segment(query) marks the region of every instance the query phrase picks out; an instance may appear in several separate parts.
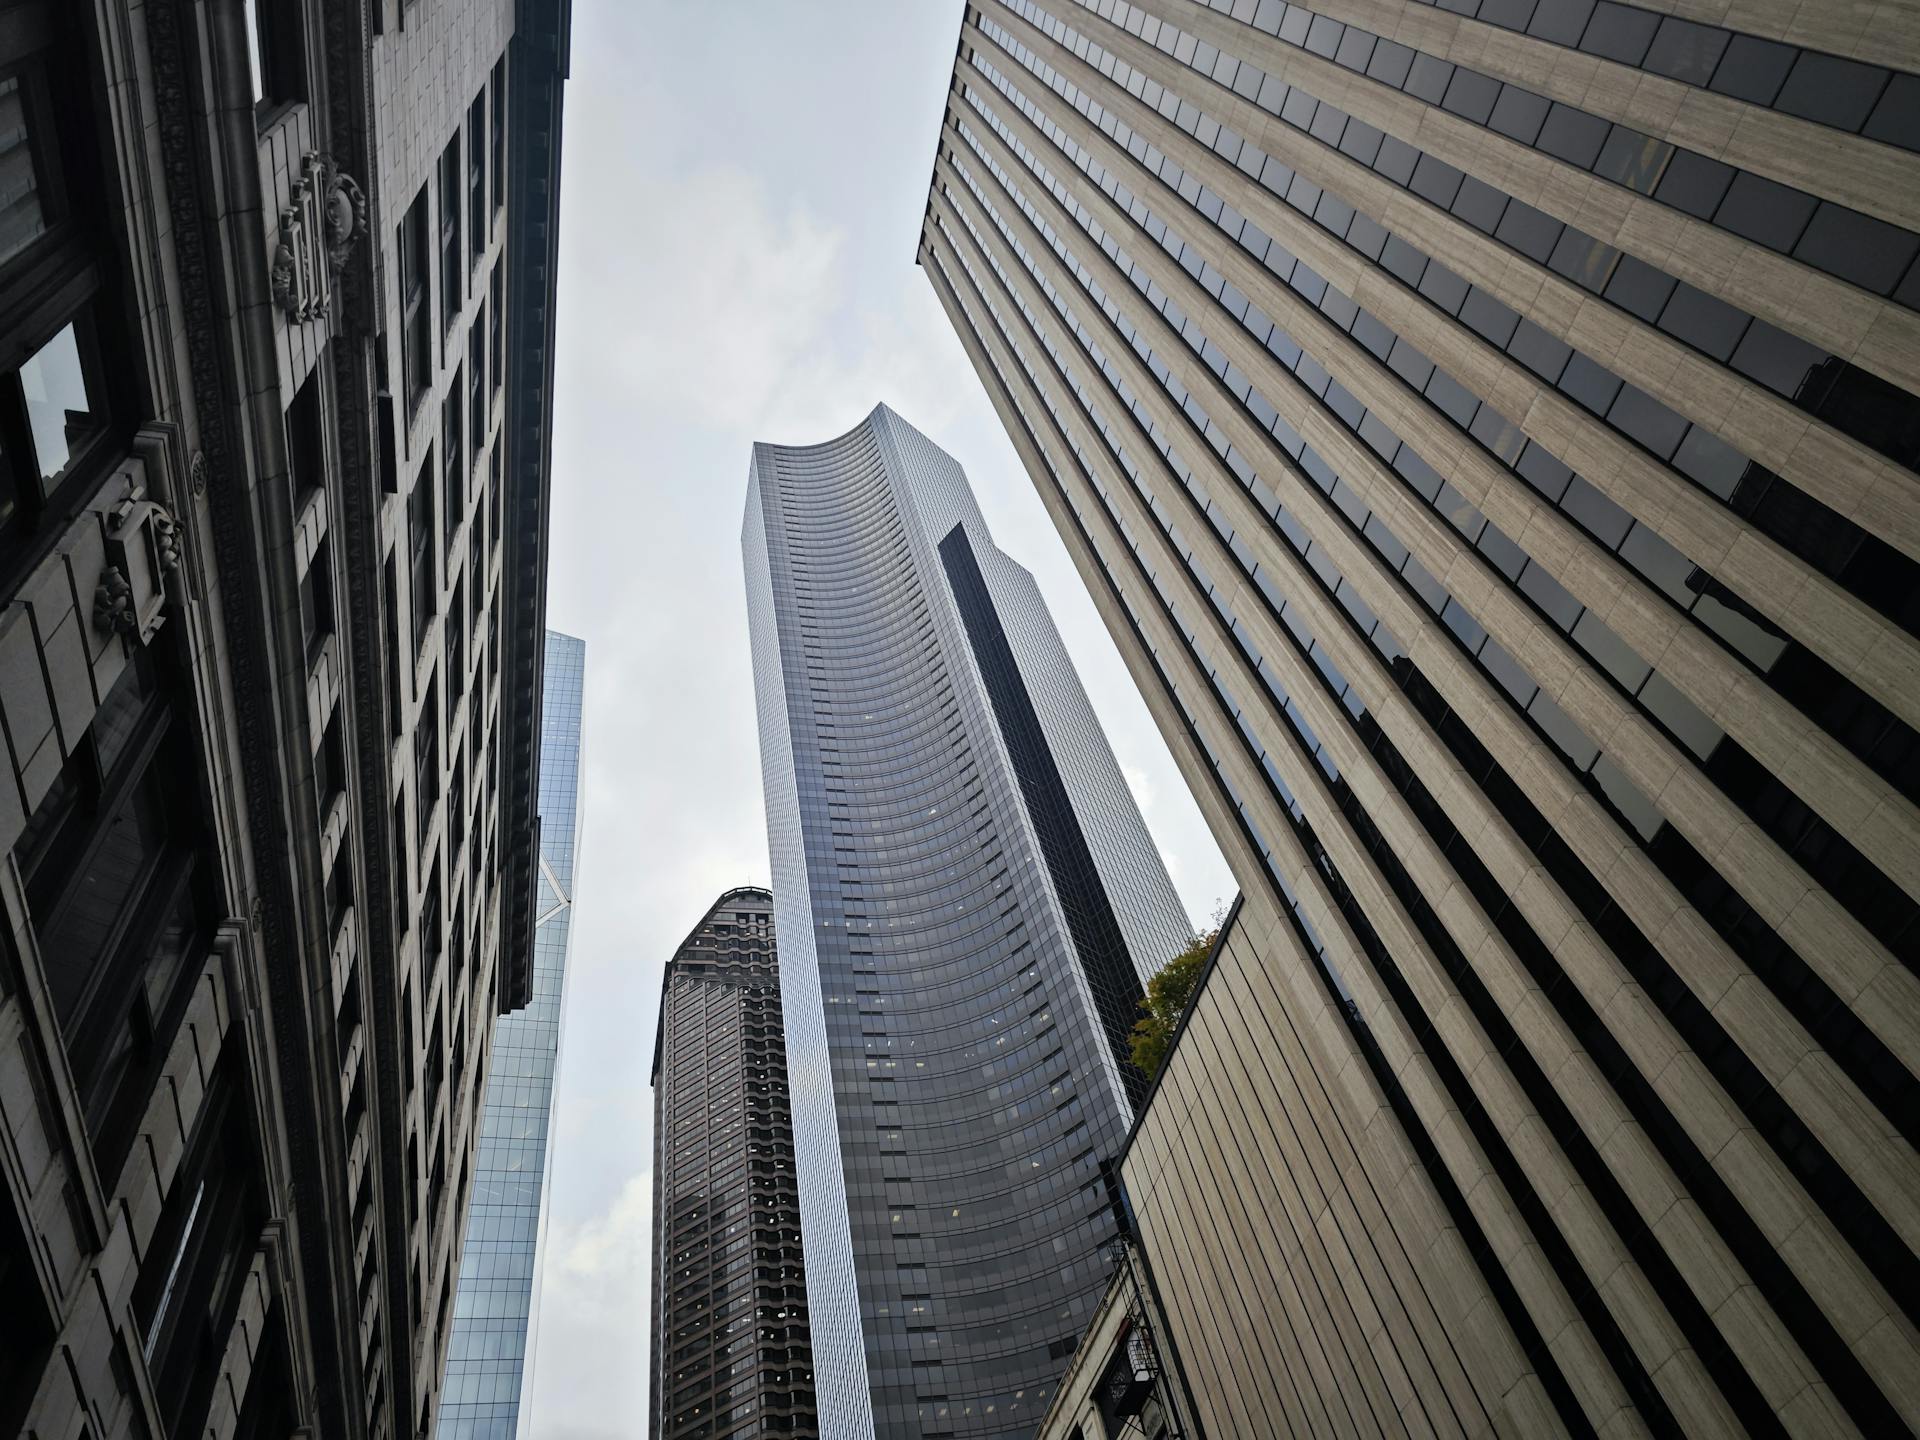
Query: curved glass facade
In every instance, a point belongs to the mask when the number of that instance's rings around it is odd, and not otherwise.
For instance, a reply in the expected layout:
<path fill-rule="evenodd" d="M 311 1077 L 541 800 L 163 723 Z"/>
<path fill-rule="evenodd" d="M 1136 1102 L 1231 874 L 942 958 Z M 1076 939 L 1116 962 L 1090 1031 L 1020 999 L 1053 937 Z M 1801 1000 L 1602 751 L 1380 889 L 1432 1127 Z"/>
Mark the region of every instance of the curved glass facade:
<path fill-rule="evenodd" d="M 1028 575 L 994 548 L 958 464 L 882 406 L 848 434 L 817 447 L 755 447 L 744 535 L 816 1370 L 822 1434 L 1015 1436 L 1032 1433 L 1107 1279 L 1099 1247 L 1111 1232 L 1098 1163 L 1114 1153 L 1132 1118 L 1125 1067 L 1116 1052 L 1112 1022 L 1137 999 L 1140 977 L 1177 949 L 1189 930 L 1184 914 Z"/>

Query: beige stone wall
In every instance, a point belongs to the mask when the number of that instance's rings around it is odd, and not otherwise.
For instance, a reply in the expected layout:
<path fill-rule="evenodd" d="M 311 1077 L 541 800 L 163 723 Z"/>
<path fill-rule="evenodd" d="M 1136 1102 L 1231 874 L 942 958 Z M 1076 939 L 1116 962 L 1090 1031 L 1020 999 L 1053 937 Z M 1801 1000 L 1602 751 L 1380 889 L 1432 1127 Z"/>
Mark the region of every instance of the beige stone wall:
<path fill-rule="evenodd" d="M 1920 540 L 1913 473 L 1255 106 L 1152 42 L 1169 24 L 1909 389 L 1920 321 L 1905 310 L 1256 31 L 1253 3 L 983 3 L 964 24 L 919 257 L 1241 882 L 1246 900 L 1124 1158 L 1123 1173 L 1208 1434 L 1601 1431 L 1736 1434 L 1763 1422 L 1843 1434 L 1920 1423 L 1920 1335 L 1902 1288 L 1920 1238 L 1920 1168 L 1907 1132 L 1920 1054 L 1920 990 L 1911 965 L 1749 814 L 1692 752 L 1613 682 L 1216 299 L 1222 280 L 1260 310 L 1807 808 L 1871 860 L 1895 895 L 1920 894 L 1920 814 L 1905 794 L 1201 215 L 1139 159 L 1138 141 L 1169 157 L 1656 533 L 1904 721 L 1920 715 L 1920 647 L 1908 631 L 1527 371 L 1364 254 L 1293 210 L 1174 120 L 1163 91 L 1237 133 L 1904 552 Z M 1837 201 L 1907 223 L 1914 156 L 1403 0 L 1330 0 L 1317 9 Z M 1358 504 L 1418 562 L 1646 800 L 1637 820 L 1601 798 L 1341 509 Z M 1899 1073 L 1871 1092 L 1748 932 L 1725 928 L 1643 834 L 1673 832 L 1795 953 Z M 1858 51 L 1860 7 L 1657 6 L 1844 54 Z M 1248 383 L 1340 474 L 1346 500 L 1325 495 L 1242 401 Z M 1149 283 L 1203 331 L 1232 386 L 1139 293 Z M 1206 256 L 1211 285 L 1146 234 L 1147 210 Z M 1461 757 L 1466 732 L 1532 813 Z M 1304 555 L 1269 518 L 1275 498 L 1313 545 Z M 1169 387 L 1204 406 L 1215 448 L 1197 434 Z M 1409 666 L 1440 700 L 1446 724 L 1406 689 Z M 1541 858 L 1543 822 L 1579 868 Z M 1135 204 L 1082 173 L 1083 161 L 1121 180 Z M 1807 1165 L 1789 1135 L 1822 1148 L 1829 1169 Z M 1396 644 L 1370 643 L 1359 615 L 1378 618 Z M 995 79 L 1007 76 L 1038 113 L 1010 102 Z"/>

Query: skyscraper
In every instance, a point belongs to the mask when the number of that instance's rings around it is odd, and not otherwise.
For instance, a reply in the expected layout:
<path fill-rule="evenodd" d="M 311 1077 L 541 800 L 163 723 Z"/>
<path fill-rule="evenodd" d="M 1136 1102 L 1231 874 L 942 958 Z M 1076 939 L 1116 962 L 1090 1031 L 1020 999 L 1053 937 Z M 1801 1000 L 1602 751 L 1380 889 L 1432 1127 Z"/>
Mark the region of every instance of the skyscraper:
<path fill-rule="evenodd" d="M 960 466 L 882 405 L 846 435 L 814 447 L 755 446 L 743 534 L 821 1428 L 824 1435 L 1016 1435 L 1029 1434 L 1106 1280 L 1097 1248 L 1110 1227 L 1097 1166 L 1125 1134 L 1132 1112 L 1125 1044 L 1144 974 L 1181 948 L 1189 925 L 1030 575 L 994 547 Z"/>
<path fill-rule="evenodd" d="M 0 861 L 0 1435 L 417 1437 L 433 1416 L 491 1018 L 525 1000 L 529 977 L 561 120 L 570 11 L 566 0 L 100 0 L 19 0 L 0 12 Z"/>
<path fill-rule="evenodd" d="M 717 899 L 665 966 L 654 1056 L 654 1247 L 649 1435 L 659 1440 L 780 1435 L 817 1436 L 806 1288 L 772 898 L 763 888 L 728 889 Z"/>
<path fill-rule="evenodd" d="M 495 1020 L 475 1152 L 472 1190 L 453 1305 L 453 1317 L 434 1433 L 441 1440 L 510 1440 L 526 1431 L 524 1389 L 534 1355 L 546 1206 L 546 1185 L 554 1148 L 552 1121 L 582 813 L 580 799 L 585 642 L 550 630 L 545 635 L 538 806 L 539 842 L 530 1000 Z"/>
<path fill-rule="evenodd" d="M 1811 4 L 1787 21 L 1741 6 L 1741 33 L 1624 3 L 982 0 L 965 14 L 919 256 L 1227 853 L 1246 897 L 1120 1171 L 1208 1429 L 1393 1429 L 1410 1406 L 1435 1430 L 1900 1431 L 1920 1423 L 1920 1167 L 1915 1166 L 1920 864 L 1920 569 L 1920 290 L 1916 32 Z"/>

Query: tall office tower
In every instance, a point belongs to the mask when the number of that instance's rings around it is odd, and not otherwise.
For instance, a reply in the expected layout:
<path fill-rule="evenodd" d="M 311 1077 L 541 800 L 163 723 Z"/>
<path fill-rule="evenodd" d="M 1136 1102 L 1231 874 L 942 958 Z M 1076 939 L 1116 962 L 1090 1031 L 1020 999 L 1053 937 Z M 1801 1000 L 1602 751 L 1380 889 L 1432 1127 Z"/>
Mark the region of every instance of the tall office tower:
<path fill-rule="evenodd" d="M 654 1232 L 649 1435 L 657 1440 L 775 1435 L 818 1436 L 787 1064 L 784 1043 L 772 894 L 746 887 L 724 891 L 668 962 L 664 973 L 654 1058 Z"/>
<path fill-rule="evenodd" d="M 16 0 L 0 22 L 0 708 L 7 764 L 0 800 L 0 1435 L 416 1437 L 432 1416 L 491 1015 L 527 999 L 560 101 L 566 0 L 98 0 Z"/>
<path fill-rule="evenodd" d="M 1143 977 L 1183 945 L 1189 924 L 1030 575 L 993 545 L 960 466 L 882 405 L 845 436 L 815 447 L 755 446 L 743 533 L 813 1339 L 824 1435 L 1029 1435 L 1106 1280 L 1097 1248 L 1111 1233 L 1097 1167 L 1128 1130 L 1138 1078 L 1125 1056 Z"/>
<path fill-rule="evenodd" d="M 509 1440 L 529 1432 L 529 1403 L 522 1399 L 535 1351 L 548 1178 L 555 1143 L 552 1123 L 581 822 L 582 714 L 585 642 L 550 630 L 545 635 L 538 805 L 539 855 L 530 999 L 525 1006 L 495 1019 L 473 1170 L 473 1180 L 434 1434 L 441 1440 Z"/>
<path fill-rule="evenodd" d="M 1560 1 L 985 0 L 966 10 L 919 257 L 1229 855 L 1247 902 L 1120 1172 L 1210 1432 L 1395 1427 L 1418 1404 L 1422 1429 L 1895 1432 L 1920 1423 L 1920 1169 L 1918 1165 L 1920 758 L 1920 399 L 1920 30 L 1823 4 L 1784 10 Z M 1678 16 L 1739 15 L 1738 33 Z"/>

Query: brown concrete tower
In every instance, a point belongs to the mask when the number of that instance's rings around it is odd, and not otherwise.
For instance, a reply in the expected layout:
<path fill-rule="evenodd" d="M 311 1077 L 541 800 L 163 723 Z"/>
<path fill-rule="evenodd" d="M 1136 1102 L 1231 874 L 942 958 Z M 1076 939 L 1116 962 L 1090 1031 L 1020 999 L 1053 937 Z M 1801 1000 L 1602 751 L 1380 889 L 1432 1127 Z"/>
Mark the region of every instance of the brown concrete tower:
<path fill-rule="evenodd" d="M 770 1434 L 816 1436 L 813 1377 L 772 898 L 763 888 L 739 888 L 723 893 L 668 963 L 663 985 L 653 1073 L 655 1100 L 653 1351 L 650 1434 L 660 1440 L 688 1440 Z"/>

